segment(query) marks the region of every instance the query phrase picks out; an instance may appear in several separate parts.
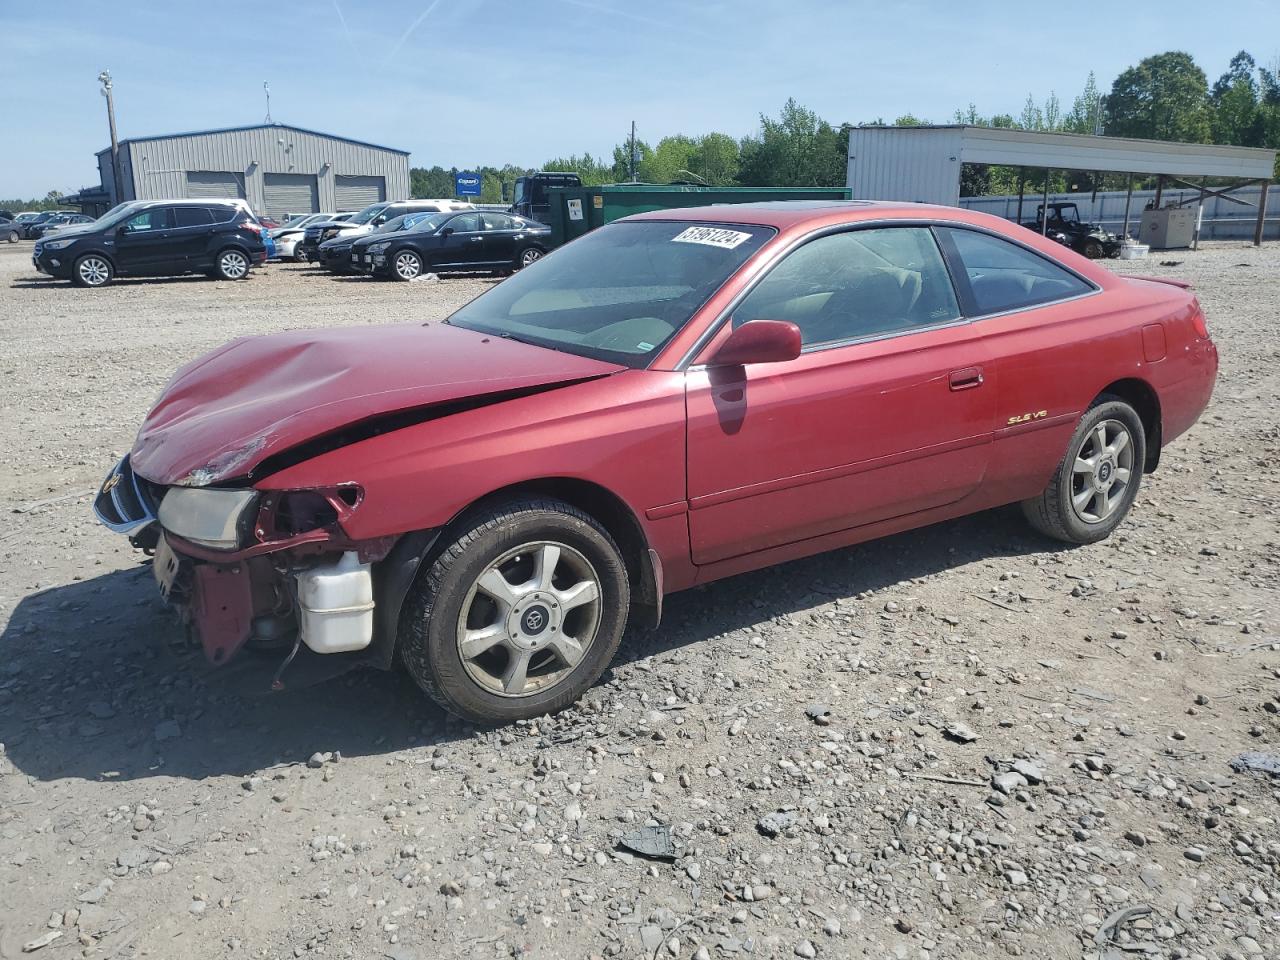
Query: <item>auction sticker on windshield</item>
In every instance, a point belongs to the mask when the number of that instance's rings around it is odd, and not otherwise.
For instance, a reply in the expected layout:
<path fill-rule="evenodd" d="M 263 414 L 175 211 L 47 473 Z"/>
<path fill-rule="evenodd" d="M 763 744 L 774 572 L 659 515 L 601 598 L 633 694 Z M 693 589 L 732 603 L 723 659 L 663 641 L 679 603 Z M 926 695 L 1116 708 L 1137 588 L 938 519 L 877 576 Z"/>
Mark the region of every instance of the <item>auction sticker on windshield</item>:
<path fill-rule="evenodd" d="M 688 228 L 672 238 L 672 242 L 697 243 L 731 250 L 751 238 L 751 234 L 727 229 L 696 226 Z"/>

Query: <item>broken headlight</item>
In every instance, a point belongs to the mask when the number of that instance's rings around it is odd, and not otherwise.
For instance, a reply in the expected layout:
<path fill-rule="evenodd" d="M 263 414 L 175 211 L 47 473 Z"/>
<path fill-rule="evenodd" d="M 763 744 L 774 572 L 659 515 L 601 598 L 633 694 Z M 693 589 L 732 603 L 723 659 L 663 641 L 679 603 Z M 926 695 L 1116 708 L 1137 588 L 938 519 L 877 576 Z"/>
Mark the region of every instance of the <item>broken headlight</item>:
<path fill-rule="evenodd" d="M 257 510 L 258 492 L 254 490 L 178 487 L 172 487 L 165 494 L 157 514 L 158 520 L 165 531 L 193 543 L 214 549 L 233 550 L 248 542 L 248 535 L 252 528 Z"/>

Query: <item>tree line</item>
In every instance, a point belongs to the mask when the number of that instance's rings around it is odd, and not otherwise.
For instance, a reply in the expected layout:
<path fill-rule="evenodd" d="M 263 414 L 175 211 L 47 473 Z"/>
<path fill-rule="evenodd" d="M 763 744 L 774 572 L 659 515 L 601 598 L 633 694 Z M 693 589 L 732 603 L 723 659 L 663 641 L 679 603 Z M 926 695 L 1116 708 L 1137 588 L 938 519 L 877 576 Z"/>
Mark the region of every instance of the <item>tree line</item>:
<path fill-rule="evenodd" d="M 1148 57 L 1118 75 L 1105 94 L 1091 71 L 1078 95 L 1065 102 L 1052 92 L 1041 101 L 1029 94 L 1019 113 L 984 114 L 972 103 L 940 121 L 1035 131 L 1089 134 L 1161 140 L 1280 148 L 1280 65 L 1261 66 L 1247 51 L 1240 51 L 1213 85 L 1188 52 L 1172 51 Z M 716 131 L 696 135 L 670 134 L 654 142 L 624 140 L 606 157 L 583 153 L 552 158 L 537 169 L 576 172 L 587 186 L 636 180 L 652 183 L 690 182 L 719 186 L 842 186 L 846 185 L 849 131 L 858 126 L 886 124 L 882 117 L 858 123 L 833 124 L 791 98 L 776 116 L 761 114 L 759 130 L 741 139 Z M 965 165 L 961 180 L 961 195 L 1017 192 L 1021 173 L 1017 168 L 991 165 Z M 1088 171 L 1052 171 L 1049 178 L 1051 191 L 1123 189 L 1125 174 L 1099 174 Z M 501 202 L 509 198 L 513 179 L 536 170 L 507 165 L 470 168 L 483 175 L 483 202 Z M 436 167 L 411 170 L 413 196 L 452 197 L 455 169 Z M 907 113 L 888 122 L 896 126 L 925 125 L 932 121 Z M 1035 171 L 1026 189 L 1033 194 L 1043 188 L 1043 172 Z"/>

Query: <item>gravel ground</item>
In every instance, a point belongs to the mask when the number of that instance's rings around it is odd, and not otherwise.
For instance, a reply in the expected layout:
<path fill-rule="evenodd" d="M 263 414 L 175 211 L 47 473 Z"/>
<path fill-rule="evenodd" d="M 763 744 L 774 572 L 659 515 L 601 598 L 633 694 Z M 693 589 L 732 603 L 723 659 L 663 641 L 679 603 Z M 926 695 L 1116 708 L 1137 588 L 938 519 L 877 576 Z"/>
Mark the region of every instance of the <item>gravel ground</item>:
<path fill-rule="evenodd" d="M 122 451 L 172 368 L 236 334 L 441 316 L 485 287 L 482 279 L 406 285 L 329 278 L 302 267 L 273 267 L 238 285 L 201 279 L 121 283 L 94 293 L 35 278 L 27 244 L 0 248 L 0 473 L 9 520 L 0 541 L 0 958 L 51 956 L 440 958 L 727 957 L 1213 957 L 1280 957 L 1280 780 L 1229 766 L 1244 751 L 1280 752 L 1280 644 L 1276 636 L 1280 249 L 1224 244 L 1122 267 L 1194 280 L 1223 358 L 1214 405 L 1144 485 L 1131 519 L 1107 543 L 1060 549 L 1028 533 L 1016 510 L 1002 509 L 672 596 L 661 631 L 627 638 L 615 667 L 575 710 L 539 722 L 486 731 L 450 721 L 398 674 L 352 674 L 306 690 L 251 697 L 167 644 L 176 634 L 137 555 L 90 518 L 88 494 Z M 671 855 L 646 859 L 625 849 L 647 823 Z"/>

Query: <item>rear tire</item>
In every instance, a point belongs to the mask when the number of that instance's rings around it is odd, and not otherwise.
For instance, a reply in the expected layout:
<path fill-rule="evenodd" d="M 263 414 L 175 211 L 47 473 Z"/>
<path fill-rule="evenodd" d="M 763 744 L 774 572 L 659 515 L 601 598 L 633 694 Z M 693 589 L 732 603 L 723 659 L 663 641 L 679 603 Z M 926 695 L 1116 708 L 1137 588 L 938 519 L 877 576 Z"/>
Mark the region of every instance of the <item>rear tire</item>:
<path fill-rule="evenodd" d="M 1143 424 L 1133 407 L 1119 397 L 1103 394 L 1085 414 L 1071 437 L 1065 455 L 1044 492 L 1040 496 L 1021 502 L 1023 512 L 1033 527 L 1047 536 L 1073 544 L 1093 543 L 1108 537 L 1126 516 L 1138 492 L 1146 456 L 1146 439 Z"/>
<path fill-rule="evenodd" d="M 530 246 L 521 251 L 517 256 L 514 266 L 514 270 L 520 270 L 533 264 L 543 256 L 544 252 L 538 247 Z"/>
<path fill-rule="evenodd" d="M 218 278 L 230 281 L 242 280 L 248 276 L 251 264 L 247 254 L 237 248 L 226 248 L 218 254 L 215 263 L 215 274 Z"/>
<path fill-rule="evenodd" d="M 458 534 L 423 572 L 407 599 L 399 630 L 399 648 L 402 661 L 417 684 L 445 710 L 478 723 L 504 723 L 555 712 L 573 703 L 596 681 L 614 657 L 626 625 L 630 602 L 628 572 L 619 550 L 607 531 L 588 515 L 566 503 L 551 499 L 521 499 L 498 504 L 462 520 Z"/>
<path fill-rule="evenodd" d="M 20 239 L 19 231 L 13 230 L 7 231 L 6 238 L 7 242 L 11 243 L 17 243 Z"/>
<path fill-rule="evenodd" d="M 110 261 L 102 255 L 92 253 L 79 257 L 73 266 L 72 277 L 73 282 L 78 286 L 89 288 L 97 288 L 107 285 L 114 276 L 114 270 Z"/>
<path fill-rule="evenodd" d="M 1104 251 L 1102 245 L 1096 240 L 1090 239 L 1084 244 L 1083 253 L 1087 258 L 1093 260 L 1104 258 Z"/>

